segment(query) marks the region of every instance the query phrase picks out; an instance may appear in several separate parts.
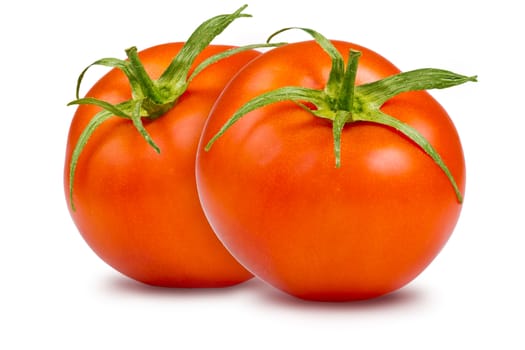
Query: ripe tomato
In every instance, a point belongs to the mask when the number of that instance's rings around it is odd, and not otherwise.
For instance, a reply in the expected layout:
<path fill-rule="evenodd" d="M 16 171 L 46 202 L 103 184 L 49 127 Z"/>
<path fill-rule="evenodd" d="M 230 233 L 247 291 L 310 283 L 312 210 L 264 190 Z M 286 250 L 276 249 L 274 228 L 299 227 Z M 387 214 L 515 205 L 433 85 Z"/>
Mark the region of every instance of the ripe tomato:
<path fill-rule="evenodd" d="M 276 88 L 296 86 L 322 90 L 327 83 L 332 61 L 314 40 L 281 46 L 263 54 L 251 62 L 232 80 L 216 103 L 206 124 L 197 155 L 197 187 L 206 216 L 220 239 L 234 256 L 251 272 L 271 285 L 299 298 L 337 301 L 376 297 L 400 288 L 421 273 L 440 251 L 453 231 L 462 207 L 448 179 L 428 154 L 403 134 L 389 127 L 369 122 L 350 123 L 343 128 L 341 136 L 340 168 L 334 166 L 333 134 L 332 122 L 315 116 L 297 103 L 278 102 L 253 110 L 234 124 L 206 152 L 203 147 L 239 108 L 253 98 Z M 438 102 L 425 91 L 411 91 L 394 96 L 381 107 L 381 111 L 413 127 L 432 144 L 448 167 L 462 194 L 465 187 L 465 165 L 461 143 L 452 121 Z M 357 72 L 356 85 L 372 82 L 399 73 L 394 65 L 378 54 L 366 48 L 348 42 L 332 41 L 346 62 L 350 48 L 362 52 Z"/>
<path fill-rule="evenodd" d="M 144 127 L 161 150 L 158 155 L 137 131 L 129 119 L 110 117 L 95 130 L 80 155 L 76 169 L 73 198 L 76 210 L 71 209 L 69 181 L 72 152 L 82 132 L 88 123 L 102 108 L 91 105 L 80 105 L 71 124 L 67 146 L 64 183 L 72 218 L 89 246 L 107 263 L 125 275 L 147 284 L 175 287 L 211 287 L 232 285 L 249 279 L 253 276 L 236 262 L 213 233 L 202 211 L 197 194 L 194 171 L 196 150 L 202 128 L 211 106 L 230 78 L 245 64 L 261 53 L 251 50 L 231 56 L 208 67 L 194 78 L 171 110 L 157 119 L 144 121 Z M 96 83 L 86 95 L 115 104 L 131 99 L 131 92 L 128 80 L 121 70 L 114 69 Z M 182 43 L 171 43 L 152 47 L 138 54 L 150 78 L 157 79 L 182 47 Z M 205 48 L 194 61 L 193 68 L 205 59 L 230 47 L 213 45 Z"/>

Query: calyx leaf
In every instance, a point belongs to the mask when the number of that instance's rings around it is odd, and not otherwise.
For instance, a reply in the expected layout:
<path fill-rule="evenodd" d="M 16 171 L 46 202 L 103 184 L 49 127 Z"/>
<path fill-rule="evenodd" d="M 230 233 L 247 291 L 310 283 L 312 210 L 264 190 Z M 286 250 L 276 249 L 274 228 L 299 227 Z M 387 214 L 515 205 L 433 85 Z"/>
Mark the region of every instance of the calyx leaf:
<path fill-rule="evenodd" d="M 103 122 L 114 116 L 129 119 L 148 144 L 157 152 L 161 151 L 144 127 L 143 118 L 152 119 L 159 118 L 172 108 L 179 98 L 185 91 L 193 78 L 211 64 L 241 52 L 259 48 L 273 47 L 282 45 L 284 43 L 268 43 L 251 45 L 230 49 L 210 57 L 197 66 L 191 76 L 189 72 L 196 58 L 212 41 L 217 36 L 237 18 L 252 16 L 242 13 L 248 5 L 244 5 L 232 14 L 228 14 L 216 16 L 202 23 L 191 35 L 158 80 L 154 80 L 149 77 L 138 56 L 137 47 L 132 47 L 126 50 L 127 60 L 123 60 L 115 58 L 105 58 L 97 60 L 85 68 L 78 77 L 76 89 L 76 100 L 72 101 L 67 105 L 75 105 L 92 104 L 103 109 L 93 117 L 81 134 L 73 151 L 69 169 L 69 197 L 72 209 L 75 210 L 73 195 L 74 180 L 77 164 L 82 151 L 93 133 Z M 132 95 L 131 99 L 115 105 L 91 97 L 79 98 L 79 92 L 82 81 L 87 71 L 94 65 L 99 65 L 119 69 L 125 74 L 130 84 Z"/>
<path fill-rule="evenodd" d="M 462 203 L 463 197 L 453 176 L 439 154 L 429 142 L 414 128 L 380 111 L 381 106 L 387 101 L 398 94 L 410 91 L 447 88 L 469 82 L 477 82 L 477 76 L 466 76 L 440 69 L 427 68 L 400 73 L 371 83 L 355 86 L 355 80 L 360 52 L 354 50 L 350 51 L 347 65 L 345 69 L 343 57 L 329 40 L 319 33 L 309 28 L 291 27 L 281 30 L 271 35 L 268 40 L 285 31 L 293 29 L 302 30 L 311 35 L 332 60 L 332 68 L 325 88 L 321 90 L 293 86 L 283 87 L 265 93 L 250 100 L 235 113 L 211 139 L 206 145 L 205 150 L 209 151 L 212 146 L 235 122 L 248 113 L 258 108 L 271 104 L 284 101 L 291 101 L 296 102 L 315 116 L 331 120 L 333 124 L 333 137 L 335 161 L 336 167 L 340 167 L 341 139 L 342 130 L 346 124 L 361 121 L 365 121 L 383 125 L 396 129 L 411 140 L 425 152 L 439 166 L 450 182 L 456 195 L 458 202 Z M 315 106 L 315 108 L 307 108 L 306 103 Z"/>

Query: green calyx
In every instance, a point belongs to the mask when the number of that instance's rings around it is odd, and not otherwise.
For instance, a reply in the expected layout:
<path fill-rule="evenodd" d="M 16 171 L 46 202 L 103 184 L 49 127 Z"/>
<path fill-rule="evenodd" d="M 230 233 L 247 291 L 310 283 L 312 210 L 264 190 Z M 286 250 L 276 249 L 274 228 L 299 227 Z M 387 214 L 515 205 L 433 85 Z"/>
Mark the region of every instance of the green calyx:
<path fill-rule="evenodd" d="M 248 6 L 244 5 L 232 14 L 220 15 L 203 22 L 191 35 L 167 68 L 156 81 L 150 78 L 139 58 L 137 48 L 133 47 L 126 50 L 127 60 L 112 58 L 104 58 L 96 61 L 84 69 L 79 76 L 76 89 L 76 99 L 67 105 L 78 105 L 89 104 L 101 107 L 102 111 L 93 117 L 81 134 L 73 151 L 69 169 L 69 196 L 72 210 L 76 210 L 73 199 L 73 188 L 75 173 L 79 158 L 86 144 L 93 133 L 101 124 L 113 116 L 129 119 L 143 138 L 159 154 L 160 149 L 144 127 L 143 120 L 159 118 L 171 109 L 176 104 L 178 99 L 186 90 L 191 81 L 202 71 L 207 67 L 223 59 L 244 51 L 260 48 L 280 46 L 284 43 L 269 43 L 248 45 L 227 50 L 206 59 L 195 68 L 191 74 L 189 72 L 196 58 L 211 42 L 218 35 L 236 19 L 252 16 L 241 12 Z M 132 94 L 131 99 L 115 105 L 101 100 L 89 97 L 83 98 L 79 97 L 80 86 L 84 76 L 88 69 L 97 65 L 120 69 L 128 78 Z"/>
<path fill-rule="evenodd" d="M 380 109 L 383 104 L 393 97 L 403 92 L 433 89 L 442 89 L 478 80 L 476 76 L 464 76 L 449 71 L 431 68 L 414 70 L 397 74 L 371 83 L 355 86 L 355 82 L 360 52 L 351 49 L 346 67 L 342 56 L 328 39 L 312 29 L 292 27 L 283 29 L 271 35 L 268 42 L 276 35 L 291 29 L 300 29 L 310 34 L 330 57 L 332 61 L 332 68 L 326 85 L 323 90 L 319 90 L 302 87 L 282 87 L 260 95 L 249 101 L 238 110 L 209 141 L 204 150 L 208 151 L 216 140 L 222 136 L 234 123 L 249 112 L 270 104 L 286 101 L 292 101 L 314 115 L 332 121 L 335 162 L 336 167 L 340 167 L 341 139 L 342 130 L 346 124 L 363 121 L 384 125 L 396 129 L 418 145 L 441 169 L 447 177 L 455 192 L 458 202 L 462 203 L 463 197 L 456 182 L 451 173 L 439 154 L 433 147 L 417 130 L 393 117 L 383 113 Z M 311 104 L 316 108 L 308 108 Z"/>

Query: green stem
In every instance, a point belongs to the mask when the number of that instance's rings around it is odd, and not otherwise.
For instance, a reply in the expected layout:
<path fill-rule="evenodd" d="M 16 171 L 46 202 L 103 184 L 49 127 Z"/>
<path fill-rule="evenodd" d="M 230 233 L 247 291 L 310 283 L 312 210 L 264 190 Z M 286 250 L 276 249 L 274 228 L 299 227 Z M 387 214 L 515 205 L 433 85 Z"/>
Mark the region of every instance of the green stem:
<path fill-rule="evenodd" d="M 229 26 L 237 18 L 252 16 L 241 13 L 248 5 L 244 5 L 232 14 L 216 16 L 202 23 L 192 34 L 158 80 L 153 80 L 147 73 L 138 55 L 137 49 L 133 47 L 126 50 L 128 61 L 114 58 L 105 58 L 96 61 L 84 69 L 79 76 L 76 88 L 76 99 L 67 105 L 74 105 L 91 104 L 100 107 L 104 110 L 95 115 L 81 134 L 72 154 L 70 165 L 70 200 L 72 209 L 74 210 L 73 193 L 73 186 L 75 173 L 78 161 L 83 149 L 93 133 L 102 123 L 113 116 L 129 119 L 143 138 L 157 153 L 161 151 L 144 127 L 142 118 L 154 119 L 163 115 L 172 108 L 178 99 L 186 90 L 191 80 L 199 73 L 210 65 L 220 60 L 241 52 L 261 47 L 276 47 L 283 43 L 274 44 L 266 43 L 227 50 L 209 58 L 200 64 L 189 77 L 189 72 L 197 56 L 210 44 L 212 40 Z M 100 65 L 120 69 L 128 78 L 132 93 L 132 99 L 114 105 L 91 97 L 79 98 L 80 85 L 88 69 L 95 65 Z"/>
<path fill-rule="evenodd" d="M 411 140 L 427 154 L 443 172 L 453 187 L 458 202 L 462 203 L 463 197 L 455 180 L 450 171 L 438 153 L 429 142 L 414 128 L 380 111 L 383 104 L 393 97 L 403 92 L 432 89 L 442 89 L 477 80 L 476 76 L 465 76 L 439 69 L 420 69 L 395 75 L 378 81 L 355 87 L 355 81 L 360 53 L 351 49 L 346 69 L 341 55 L 329 40 L 316 31 L 306 28 L 293 27 L 280 30 L 269 37 L 268 42 L 278 34 L 291 29 L 300 29 L 310 34 L 330 57 L 332 61 L 332 68 L 326 86 L 323 90 L 317 90 L 300 87 L 284 87 L 262 94 L 249 101 L 236 112 L 211 139 L 204 149 L 208 151 L 217 140 L 236 122 L 246 114 L 253 110 L 269 104 L 284 101 L 293 101 L 299 104 L 315 116 L 331 120 L 333 124 L 333 136 L 335 163 L 336 167 L 340 167 L 341 151 L 341 135 L 346 124 L 361 121 L 365 121 L 383 125 L 396 129 Z M 311 109 L 307 108 L 305 103 L 313 104 L 315 108 Z"/>
<path fill-rule="evenodd" d="M 150 99 L 153 103 L 158 104 L 163 104 L 167 102 L 160 94 L 159 90 L 152 79 L 150 78 L 138 56 L 138 52 L 136 47 L 132 47 L 128 49 L 127 48 L 126 53 L 130 63 L 134 79 L 136 79 L 138 89 L 134 90 L 134 94 L 133 98 L 138 99 L 142 99 L 146 98 Z"/>
<path fill-rule="evenodd" d="M 343 80 L 340 92 L 338 93 L 337 106 L 336 108 L 342 110 L 351 112 L 352 110 L 354 98 L 355 84 L 356 77 L 357 75 L 358 61 L 361 55 L 359 51 L 354 50 L 350 50 L 350 52 L 346 71 L 343 77 Z"/>

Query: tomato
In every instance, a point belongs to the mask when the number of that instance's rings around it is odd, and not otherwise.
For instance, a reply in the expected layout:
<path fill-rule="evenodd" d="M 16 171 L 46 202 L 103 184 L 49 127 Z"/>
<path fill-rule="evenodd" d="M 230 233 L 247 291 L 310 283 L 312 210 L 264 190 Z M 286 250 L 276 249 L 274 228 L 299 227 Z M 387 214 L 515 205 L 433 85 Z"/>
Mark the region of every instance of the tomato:
<path fill-rule="evenodd" d="M 236 262 L 213 233 L 204 215 L 198 199 L 194 173 L 196 149 L 202 128 L 211 106 L 230 78 L 245 64 L 260 54 L 252 49 L 224 59 L 208 67 L 193 79 L 172 109 L 159 118 L 144 121 L 144 126 L 161 151 L 157 154 L 137 131 L 130 120 L 113 116 L 98 127 L 92 134 L 79 157 L 74 180 L 74 194 L 75 210 L 70 210 L 73 219 L 84 239 L 99 257 L 124 275 L 147 284 L 172 287 L 211 287 L 232 285 L 249 279 L 253 276 Z M 120 70 L 114 69 L 95 84 L 87 95 L 115 104 L 130 99 L 131 92 L 128 80 Z M 149 75 L 154 79 L 158 78 L 182 47 L 183 43 L 170 43 L 149 48 L 139 53 L 139 57 Z M 81 133 L 101 107 L 90 105 L 80 105 L 74 117 L 70 130 L 67 146 L 64 180 L 66 194 L 69 194 L 69 181 L 72 153 Z M 196 57 L 193 67 L 212 55 L 225 51 L 230 46 L 210 45 Z"/>
<path fill-rule="evenodd" d="M 216 234 L 236 259 L 252 273 L 274 287 L 299 298 L 311 300 L 336 301 L 363 299 L 380 296 L 400 288 L 415 278 L 437 255 L 449 238 L 459 217 L 462 205 L 444 173 L 431 157 L 406 136 L 394 128 L 366 121 L 359 121 L 345 125 L 341 133 L 340 167 L 334 166 L 333 121 L 315 116 L 299 102 L 278 101 L 253 110 L 238 120 L 206 151 L 204 146 L 242 106 L 257 96 L 279 88 L 294 86 L 323 90 L 327 84 L 332 67 L 331 59 L 314 40 L 285 45 L 267 52 L 245 66 L 228 85 L 216 103 L 205 126 L 197 154 L 197 186 L 203 209 Z M 452 121 L 440 104 L 426 90 L 399 93 L 381 106 L 381 111 L 411 126 L 427 139 L 447 165 L 462 194 L 465 188 L 465 163 L 460 139 Z M 346 62 L 350 49 L 362 52 L 355 82 L 357 86 L 394 75 L 400 72 L 391 62 L 367 48 L 343 41 L 331 41 Z"/>

